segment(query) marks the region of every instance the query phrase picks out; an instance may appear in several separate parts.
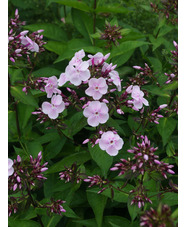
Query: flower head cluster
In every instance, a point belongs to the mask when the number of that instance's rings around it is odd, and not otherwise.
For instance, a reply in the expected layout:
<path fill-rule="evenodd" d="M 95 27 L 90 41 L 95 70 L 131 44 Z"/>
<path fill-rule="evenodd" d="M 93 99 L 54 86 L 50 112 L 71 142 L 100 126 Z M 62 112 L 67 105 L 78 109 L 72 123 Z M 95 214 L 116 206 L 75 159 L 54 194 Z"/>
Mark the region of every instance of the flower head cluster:
<path fill-rule="evenodd" d="M 30 56 L 33 52 L 40 53 L 44 51 L 43 45 L 46 43 L 42 40 L 44 36 L 39 34 L 44 31 L 43 30 L 39 30 L 28 35 L 29 31 L 28 30 L 22 31 L 20 33 L 21 26 L 26 24 L 24 23 L 26 22 L 20 22 L 19 17 L 18 11 L 16 8 L 15 15 L 15 19 L 10 19 L 9 25 L 8 42 L 8 55 L 10 60 L 14 63 L 17 59 L 22 57 L 22 56 L 27 58 L 29 63 L 30 63 L 30 59 L 29 54 Z"/>
<path fill-rule="evenodd" d="M 30 156 L 30 160 L 29 164 L 27 161 L 22 161 L 20 156 L 18 154 L 17 159 L 18 160 L 14 160 L 13 166 L 14 170 L 13 174 L 9 176 L 8 181 L 8 186 L 9 190 L 13 190 L 14 191 L 17 189 L 22 189 L 26 185 L 25 181 L 26 182 L 31 186 L 33 186 L 35 185 L 35 181 L 38 180 L 46 179 L 47 178 L 43 176 L 43 172 L 47 170 L 48 169 L 46 166 L 48 163 L 41 164 L 41 161 L 42 157 L 41 152 L 39 152 L 38 157 L 34 159 L 32 158 L 34 157 Z"/>
<path fill-rule="evenodd" d="M 174 223 L 172 218 L 171 217 L 171 210 L 169 206 L 167 205 L 161 205 L 160 209 L 156 210 L 154 210 L 151 206 L 150 210 L 145 211 L 145 212 L 140 218 L 140 226 L 149 227 L 156 227 L 154 226 L 163 227 L 168 227 L 166 226 L 174 227 Z"/>
<path fill-rule="evenodd" d="M 146 188 L 145 190 L 144 186 L 140 185 L 136 188 L 138 189 L 131 190 L 130 193 L 133 197 L 132 202 L 131 200 L 131 205 L 135 204 L 139 206 L 137 207 L 140 208 L 146 204 L 144 203 L 148 203 L 147 202 L 152 204 L 152 201 L 147 197 L 146 192 Z"/>
<path fill-rule="evenodd" d="M 84 179 L 84 182 L 90 182 L 90 185 L 87 187 L 91 187 L 96 185 L 100 187 L 98 188 L 102 188 L 101 189 L 98 193 L 99 194 L 103 192 L 103 191 L 107 189 L 107 187 L 104 187 L 110 183 L 108 180 L 109 179 L 103 179 L 98 175 L 93 175 L 95 176 L 90 177 L 92 176 L 88 176 L 88 178 Z"/>
<path fill-rule="evenodd" d="M 106 48 L 110 48 L 113 42 L 114 45 L 119 45 L 118 40 L 123 38 L 122 37 L 120 30 L 121 28 L 115 25 L 112 26 L 111 24 L 107 23 L 105 27 L 104 32 L 102 33 L 100 38 L 104 40 L 107 40 L 107 44 Z"/>
<path fill-rule="evenodd" d="M 48 214 L 53 213 L 61 215 L 63 215 L 61 214 L 67 211 L 63 208 L 62 204 L 63 204 L 67 201 L 60 200 L 60 199 L 55 201 L 54 199 L 51 199 L 51 203 L 47 203 L 43 205 L 42 204 L 42 208 L 47 208 L 47 210 Z"/>
<path fill-rule="evenodd" d="M 27 94 L 28 92 L 28 90 L 32 89 L 39 90 L 43 92 L 45 92 L 46 80 L 49 78 L 43 77 L 36 78 L 28 77 L 27 81 L 24 82 L 24 86 L 22 90 L 24 92 Z"/>
<path fill-rule="evenodd" d="M 148 140 L 147 136 L 141 136 L 142 141 L 141 143 L 137 143 L 137 147 L 133 147 L 133 149 L 129 149 L 128 152 L 134 154 L 134 157 L 130 160 L 121 159 L 121 163 L 117 163 L 113 168 L 109 169 L 113 171 L 119 170 L 120 171 L 119 175 L 123 175 L 124 174 L 128 171 L 136 172 L 143 175 L 145 171 L 149 172 L 155 171 L 161 173 L 163 177 L 167 179 L 167 173 L 171 174 L 175 174 L 175 173 L 172 169 L 174 166 L 159 160 L 159 156 L 154 154 L 154 152 L 159 148 L 155 148 L 150 145 L 150 140 Z"/>
<path fill-rule="evenodd" d="M 152 70 L 147 63 L 145 63 L 145 67 L 143 68 L 140 66 L 133 66 L 134 69 L 139 70 L 141 71 L 134 77 L 129 78 L 130 82 L 130 84 L 135 85 L 137 85 L 141 87 L 141 86 L 146 84 L 150 82 L 149 81 L 150 78 L 154 78 L 154 74 Z M 159 84 L 156 80 L 157 85 L 159 85 Z"/>
<path fill-rule="evenodd" d="M 165 117 L 163 115 L 159 114 L 159 111 L 167 107 L 167 104 L 163 104 L 161 105 L 156 109 L 152 111 L 152 112 L 148 114 L 148 121 L 152 122 L 156 124 L 159 124 L 159 119 Z"/>
<path fill-rule="evenodd" d="M 80 172 L 80 169 L 79 171 L 76 163 L 75 163 L 70 167 L 65 167 L 65 171 L 60 172 L 59 175 L 61 180 L 65 180 L 65 184 L 67 182 L 74 182 L 79 183 L 82 179 L 82 175 L 84 174 Z"/>
<path fill-rule="evenodd" d="M 171 51 L 172 55 L 172 59 L 171 57 L 172 63 L 171 61 L 172 69 L 172 73 L 163 73 L 168 77 L 166 83 L 167 84 L 168 84 L 174 81 L 178 80 L 178 45 L 174 40 L 173 42 L 174 46 L 176 49 L 177 50 Z"/>
<path fill-rule="evenodd" d="M 157 14 L 163 13 L 168 21 L 169 22 L 171 22 L 173 24 L 177 24 L 178 22 L 178 0 L 161 0 L 161 5 L 163 6 L 160 6 L 156 4 L 150 3 L 152 4 L 150 4 L 152 8 L 155 11 L 153 12 L 159 13 Z"/>

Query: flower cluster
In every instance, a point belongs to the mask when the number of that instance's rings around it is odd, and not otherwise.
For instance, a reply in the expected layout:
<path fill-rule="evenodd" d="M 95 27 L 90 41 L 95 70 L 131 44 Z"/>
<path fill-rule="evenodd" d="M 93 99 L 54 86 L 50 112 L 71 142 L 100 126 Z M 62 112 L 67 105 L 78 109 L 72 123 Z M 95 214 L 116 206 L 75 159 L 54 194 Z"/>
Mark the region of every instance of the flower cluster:
<path fill-rule="evenodd" d="M 34 157 L 30 156 L 30 160 L 29 164 L 27 161 L 22 161 L 20 156 L 18 154 L 17 159 L 18 160 L 14 160 L 13 164 L 11 167 L 12 169 L 13 167 L 13 172 L 8 178 L 8 186 L 9 190 L 13 190 L 14 191 L 17 189 L 27 188 L 27 184 L 29 184 L 29 187 L 34 186 L 35 186 L 35 181 L 38 180 L 46 179 L 47 178 L 43 176 L 43 172 L 47 170 L 48 169 L 46 166 L 48 163 L 41 164 L 42 155 L 41 152 L 39 152 L 38 157 L 34 159 L 32 158 Z M 12 164 L 10 160 L 8 164 L 10 164 L 8 167 Z M 10 168 L 9 169 L 9 174 L 10 172 Z"/>
<path fill-rule="evenodd" d="M 55 200 L 51 198 L 51 202 L 49 203 L 47 203 L 39 207 L 43 208 L 47 208 L 47 212 L 48 214 L 53 213 L 61 215 L 63 215 L 61 214 L 67 211 L 63 208 L 62 204 L 63 204 L 67 201 L 60 200 L 60 199 L 55 201 Z"/>
<path fill-rule="evenodd" d="M 149 105 L 148 101 L 144 98 L 144 92 L 140 90 L 140 87 L 136 85 L 135 86 L 131 85 L 126 89 L 126 92 L 129 94 L 131 94 L 132 100 L 131 99 L 131 104 L 133 104 L 133 109 L 137 111 L 143 107 L 143 103 L 145 106 L 149 106 Z"/>
<path fill-rule="evenodd" d="M 171 210 L 169 206 L 164 204 L 165 205 L 159 205 L 161 206 L 159 210 L 159 207 L 158 210 L 154 210 L 151 206 L 150 210 L 145 211 L 145 212 L 140 218 L 140 226 L 149 227 L 153 227 L 157 226 L 160 227 L 164 227 L 168 226 L 173 227 L 174 225 L 173 219 L 171 217 Z"/>
<path fill-rule="evenodd" d="M 140 208 L 146 204 L 144 203 L 148 203 L 147 202 L 152 204 L 152 201 L 147 197 L 146 192 L 146 188 L 145 190 L 144 186 L 140 185 L 136 188 L 138 189 L 131 190 L 130 193 L 133 197 L 132 202 L 131 200 L 131 205 L 136 204 L 138 205 L 138 208 Z"/>
<path fill-rule="evenodd" d="M 84 182 L 90 182 L 90 185 L 87 187 L 91 187 L 95 185 L 100 186 L 98 187 L 102 189 L 97 193 L 99 194 L 103 192 L 103 191 L 107 189 L 107 187 L 104 187 L 110 183 L 108 179 L 103 179 L 98 175 L 93 175 L 95 176 L 90 177 L 92 176 L 88 176 L 88 178 L 84 179 Z"/>
<path fill-rule="evenodd" d="M 82 177 L 84 174 L 80 172 L 80 169 L 79 171 L 76 163 L 73 163 L 71 167 L 65 167 L 65 171 L 60 172 L 59 175 L 61 180 L 65 180 L 65 183 L 70 182 L 76 182 L 78 184 L 82 179 Z"/>
<path fill-rule="evenodd" d="M 154 11 L 155 12 L 159 14 L 162 13 L 164 14 L 167 20 L 173 24 L 177 24 L 178 22 L 178 0 L 161 0 L 162 7 L 160 9 L 160 6 L 156 4 L 150 3 L 152 4 L 150 4 L 152 8 Z"/>
<path fill-rule="evenodd" d="M 109 53 L 104 56 L 103 54 L 99 52 L 94 55 L 88 55 L 88 60 L 84 62 L 85 53 L 83 49 L 73 55 L 63 74 L 62 72 L 58 80 L 56 76 L 52 76 L 44 80 L 45 84 L 44 89 L 47 95 L 47 98 L 51 98 L 51 102 L 43 102 L 41 108 L 42 114 L 40 111 L 33 114 L 39 114 L 39 119 L 42 122 L 46 121 L 48 116 L 49 119 L 56 120 L 65 109 L 70 106 L 74 106 L 79 111 L 83 110 L 83 114 L 87 119 L 88 126 L 97 127 L 98 132 L 102 131 L 101 136 L 97 136 L 94 145 L 98 143 L 101 149 L 106 151 L 109 155 L 114 156 L 118 154 L 118 152 L 122 147 L 124 142 L 122 140 L 114 129 L 105 128 L 104 130 L 99 129 L 109 120 L 109 115 L 115 107 L 118 114 L 125 114 L 120 107 L 125 106 L 130 107 L 137 111 L 143 107 L 143 105 L 149 106 L 148 102 L 144 97 L 144 93 L 138 85 L 130 85 L 124 93 L 120 96 L 114 97 L 113 93 L 117 90 L 121 93 L 121 80 L 118 73 L 115 69 L 116 65 L 105 63 L 110 54 Z M 71 93 L 71 97 L 65 96 L 59 88 L 67 83 L 73 85 L 85 92 L 85 96 L 79 97 L 76 91 L 71 88 L 67 87 L 67 91 Z M 84 143 L 89 142 L 89 138 L 83 142 Z"/>
<path fill-rule="evenodd" d="M 167 104 L 163 104 L 159 106 L 159 107 L 148 114 L 148 121 L 156 124 L 159 124 L 159 119 L 165 117 L 163 115 L 159 114 L 159 111 L 167 107 Z"/>
<path fill-rule="evenodd" d="M 172 63 L 172 69 L 173 73 L 165 73 L 165 74 L 168 78 L 166 82 L 166 84 L 168 84 L 172 82 L 173 81 L 179 80 L 178 79 L 178 44 L 174 41 L 173 40 L 174 47 L 177 49 L 173 51 L 171 51 L 172 56 L 171 61 L 172 59 L 171 65 Z"/>
<path fill-rule="evenodd" d="M 100 39 L 107 40 L 107 44 L 106 48 L 110 48 L 113 42 L 114 45 L 118 45 L 118 43 L 119 45 L 118 40 L 123 38 L 122 37 L 120 30 L 121 28 L 115 25 L 112 26 L 111 24 L 107 23 L 105 27 L 104 31 L 101 35 Z"/>
<path fill-rule="evenodd" d="M 147 136 L 141 136 L 142 141 L 141 143 L 137 143 L 137 147 L 133 147 L 133 149 L 129 149 L 128 152 L 134 154 L 134 157 L 130 160 L 121 159 L 121 163 L 118 163 L 112 168 L 109 170 L 114 171 L 118 170 L 120 171 L 119 175 L 123 175 L 124 174 L 128 171 L 132 171 L 133 173 L 138 172 L 136 173 L 140 174 L 144 175 L 145 172 L 149 172 L 155 171 L 161 173 L 163 177 L 167 179 L 167 173 L 171 174 L 175 174 L 175 173 L 172 169 L 174 166 L 159 160 L 159 156 L 154 154 L 154 152 L 159 148 L 155 148 L 150 145 L 150 140 L 148 140 Z"/>
<path fill-rule="evenodd" d="M 30 89 L 41 90 L 39 91 L 45 92 L 46 79 L 47 80 L 49 79 L 45 77 L 34 78 L 28 77 L 27 81 L 24 82 L 24 86 L 22 90 L 24 92 L 27 94 Z"/>
<path fill-rule="evenodd" d="M 20 22 L 19 17 L 18 11 L 16 8 L 15 15 L 15 19 L 11 19 L 9 23 L 8 42 L 8 55 L 11 62 L 15 63 L 15 61 L 19 58 L 23 57 L 23 59 L 27 58 L 27 59 L 30 64 L 30 59 L 29 55 L 30 55 L 35 52 L 40 53 L 44 51 L 43 45 L 47 42 L 43 42 L 43 37 L 44 36 L 39 34 L 44 31 L 43 30 L 39 30 L 32 33 L 28 35 L 29 31 L 25 30 L 20 32 L 22 24 L 23 25 L 25 25 L 25 22 Z"/>

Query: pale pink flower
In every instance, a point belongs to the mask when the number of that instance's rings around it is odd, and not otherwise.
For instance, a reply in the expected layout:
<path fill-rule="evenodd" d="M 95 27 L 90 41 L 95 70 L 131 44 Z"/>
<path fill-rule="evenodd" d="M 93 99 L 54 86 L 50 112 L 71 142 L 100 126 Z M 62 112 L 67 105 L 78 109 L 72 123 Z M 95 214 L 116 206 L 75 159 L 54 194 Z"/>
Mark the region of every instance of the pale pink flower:
<path fill-rule="evenodd" d="M 115 69 L 117 66 L 118 65 L 112 65 L 112 63 L 109 64 L 105 62 L 103 63 L 102 72 L 104 73 L 108 73 Z"/>
<path fill-rule="evenodd" d="M 88 106 L 84 109 L 83 114 L 84 116 L 88 118 L 87 121 L 90 126 L 95 127 L 99 125 L 99 123 L 104 124 L 109 119 L 108 108 L 106 104 L 98 101 L 91 101 Z"/>
<path fill-rule="evenodd" d="M 39 48 L 38 44 L 33 41 L 27 36 L 26 37 L 22 36 L 19 38 L 21 39 L 21 43 L 26 46 L 27 46 L 28 49 L 33 52 L 39 52 Z"/>
<path fill-rule="evenodd" d="M 116 85 L 116 86 L 119 92 L 120 90 L 121 92 L 121 80 L 119 76 L 119 73 L 117 71 L 113 70 L 109 73 L 109 75 L 114 85 Z"/>
<path fill-rule="evenodd" d="M 108 85 L 106 84 L 106 80 L 102 77 L 98 78 L 99 79 L 95 78 L 91 78 L 88 83 L 89 83 L 89 88 L 86 89 L 85 92 L 88 96 L 92 96 L 94 100 L 99 100 L 102 96 L 102 95 L 106 94 L 108 89 Z"/>
<path fill-rule="evenodd" d="M 99 52 L 94 55 L 89 55 L 87 56 L 91 59 L 87 61 L 89 62 L 89 65 L 97 65 L 101 64 L 105 61 L 107 60 L 110 55 L 110 53 L 108 53 L 108 54 L 104 56 L 101 52 Z"/>
<path fill-rule="evenodd" d="M 112 132 L 112 131 L 108 131 L 103 133 L 100 140 L 99 141 L 99 146 L 101 149 L 106 151 L 110 156 L 115 156 L 119 153 L 118 152 L 122 147 L 124 143 L 124 142 L 119 135 Z"/>
<path fill-rule="evenodd" d="M 12 175 L 14 172 L 14 168 L 12 167 L 14 163 L 13 162 L 9 157 L 8 160 L 8 177 Z"/>
<path fill-rule="evenodd" d="M 73 66 L 73 64 L 69 64 L 66 68 L 65 72 L 66 76 L 68 79 L 73 85 L 78 86 L 83 82 L 81 81 L 87 81 L 90 77 L 90 72 L 88 68 L 89 66 L 88 62 L 84 61 L 79 64 L 80 65 Z"/>
<path fill-rule="evenodd" d="M 68 79 L 65 74 L 66 73 L 62 73 L 61 72 L 60 77 L 58 80 L 58 84 L 59 86 L 63 86 L 68 80 Z"/>
<path fill-rule="evenodd" d="M 63 101 L 61 96 L 59 95 L 54 95 L 51 100 L 51 103 L 47 102 L 44 102 L 42 105 L 42 109 L 43 113 L 47 114 L 51 119 L 56 119 L 58 117 L 59 113 L 63 112 L 65 108 L 65 105 Z"/>
<path fill-rule="evenodd" d="M 84 56 L 85 58 L 85 53 L 83 49 L 75 53 L 74 57 L 73 57 L 69 63 L 69 65 L 77 66 L 83 62 L 82 59 Z"/>
<path fill-rule="evenodd" d="M 133 85 L 131 96 L 134 100 L 133 99 L 133 104 L 135 109 L 141 109 L 143 106 L 143 104 L 147 106 L 149 106 L 149 105 L 148 101 L 144 98 L 143 99 L 144 94 L 140 89 L 140 87 L 136 85 L 134 87 Z"/>
<path fill-rule="evenodd" d="M 61 94 L 61 91 L 57 88 L 58 86 L 58 80 L 56 76 L 51 76 L 53 77 L 49 77 L 47 81 L 47 83 L 45 87 L 45 90 L 47 94 L 47 98 L 51 98 L 54 92 L 55 93 Z"/>

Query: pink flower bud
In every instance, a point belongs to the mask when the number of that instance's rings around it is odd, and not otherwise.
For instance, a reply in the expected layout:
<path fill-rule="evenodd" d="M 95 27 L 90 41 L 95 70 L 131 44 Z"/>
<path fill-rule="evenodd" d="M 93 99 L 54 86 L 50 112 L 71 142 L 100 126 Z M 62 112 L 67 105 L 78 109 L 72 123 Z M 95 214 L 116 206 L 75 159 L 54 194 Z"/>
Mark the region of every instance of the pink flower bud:
<path fill-rule="evenodd" d="M 161 109 L 166 108 L 168 105 L 167 104 L 163 104 L 158 107 Z"/>
<path fill-rule="evenodd" d="M 139 69 L 137 70 L 143 69 L 139 66 L 133 66 L 134 69 Z"/>
<path fill-rule="evenodd" d="M 89 139 L 85 139 L 87 140 L 84 140 L 82 144 L 85 144 L 89 142 Z"/>
<path fill-rule="evenodd" d="M 19 34 L 22 36 L 24 36 L 30 31 L 26 30 L 24 31 L 23 31 Z"/>
<path fill-rule="evenodd" d="M 117 109 L 117 113 L 120 114 L 124 114 L 124 113 L 121 109 Z"/>
<path fill-rule="evenodd" d="M 17 157 L 17 162 L 21 162 L 21 158 L 18 154 Z"/>

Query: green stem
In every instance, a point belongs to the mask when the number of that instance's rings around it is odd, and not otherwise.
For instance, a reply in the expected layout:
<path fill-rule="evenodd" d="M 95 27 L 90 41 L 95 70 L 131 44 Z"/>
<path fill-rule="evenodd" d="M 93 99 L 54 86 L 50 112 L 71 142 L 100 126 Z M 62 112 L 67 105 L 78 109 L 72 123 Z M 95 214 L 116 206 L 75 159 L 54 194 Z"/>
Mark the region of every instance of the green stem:
<path fill-rule="evenodd" d="M 94 8 L 93 17 L 93 35 L 95 33 L 96 29 L 96 12 L 95 11 L 97 2 L 96 4 L 96 0 L 94 0 L 93 10 Z M 93 37 L 93 44 L 95 47 L 95 40 Z"/>
<path fill-rule="evenodd" d="M 31 201 L 31 205 L 32 204 L 34 208 L 37 208 L 37 204 L 34 200 L 31 194 L 31 193 L 27 180 L 26 182 L 26 187 L 27 185 L 26 189 L 28 193 L 29 197 Z M 37 214 L 37 217 L 39 222 L 41 226 L 42 227 L 44 227 L 44 225 L 39 214 Z"/>

